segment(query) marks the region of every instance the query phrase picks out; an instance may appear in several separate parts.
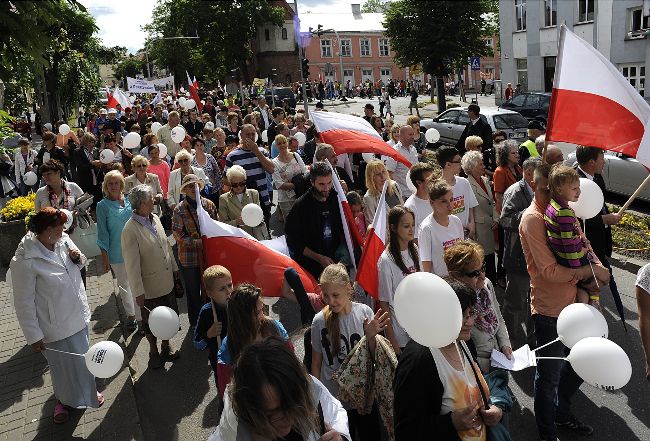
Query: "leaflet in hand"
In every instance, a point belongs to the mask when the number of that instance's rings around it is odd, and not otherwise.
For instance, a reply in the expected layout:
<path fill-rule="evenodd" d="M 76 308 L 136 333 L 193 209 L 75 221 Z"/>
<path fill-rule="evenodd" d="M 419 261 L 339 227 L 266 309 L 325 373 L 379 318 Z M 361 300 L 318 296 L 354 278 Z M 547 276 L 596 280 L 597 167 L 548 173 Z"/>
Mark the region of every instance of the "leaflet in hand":
<path fill-rule="evenodd" d="M 531 352 L 530 347 L 526 344 L 512 353 L 512 360 L 509 360 L 505 354 L 495 349 L 492 350 L 491 359 L 491 366 L 513 371 L 518 371 L 531 366 L 536 366 L 535 352 Z"/>

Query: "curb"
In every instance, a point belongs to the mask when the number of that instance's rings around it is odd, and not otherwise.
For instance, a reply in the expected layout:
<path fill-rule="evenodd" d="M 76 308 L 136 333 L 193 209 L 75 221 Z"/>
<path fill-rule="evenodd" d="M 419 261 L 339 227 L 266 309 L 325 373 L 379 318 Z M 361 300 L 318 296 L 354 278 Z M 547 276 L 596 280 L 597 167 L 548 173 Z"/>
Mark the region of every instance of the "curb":
<path fill-rule="evenodd" d="M 633 257 L 629 257 L 615 252 L 614 251 L 609 259 L 610 263 L 620 269 L 636 274 L 639 270 L 639 269 L 647 264 L 647 262 L 641 260 Z"/>

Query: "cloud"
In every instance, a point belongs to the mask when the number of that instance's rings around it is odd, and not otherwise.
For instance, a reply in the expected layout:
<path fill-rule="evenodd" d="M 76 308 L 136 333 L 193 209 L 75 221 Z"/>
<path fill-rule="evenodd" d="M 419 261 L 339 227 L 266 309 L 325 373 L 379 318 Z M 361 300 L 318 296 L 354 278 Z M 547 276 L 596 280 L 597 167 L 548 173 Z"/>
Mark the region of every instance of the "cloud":
<path fill-rule="evenodd" d="M 135 54 L 138 50 L 143 48 L 146 34 L 141 27 L 151 21 L 152 11 L 156 4 L 156 0 L 111 0 L 108 6 L 106 0 L 79 0 L 95 18 L 99 30 L 98 35 L 103 44 L 108 47 L 117 46 L 125 46 L 129 52 Z"/>

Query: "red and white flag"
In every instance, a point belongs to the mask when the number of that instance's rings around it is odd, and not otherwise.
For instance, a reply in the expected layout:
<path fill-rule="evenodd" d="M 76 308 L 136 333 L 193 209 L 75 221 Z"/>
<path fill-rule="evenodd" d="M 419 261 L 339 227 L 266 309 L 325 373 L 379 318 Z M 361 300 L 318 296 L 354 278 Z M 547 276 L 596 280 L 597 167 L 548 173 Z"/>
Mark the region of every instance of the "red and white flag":
<path fill-rule="evenodd" d="M 193 100 L 195 101 L 197 109 L 198 109 L 199 113 L 202 113 L 203 106 L 200 100 L 198 93 L 198 82 L 196 82 L 196 78 L 194 78 L 194 80 L 191 79 L 188 72 L 186 71 L 188 82 L 188 87 Z"/>
<path fill-rule="evenodd" d="M 354 247 L 355 242 L 358 246 L 362 246 L 363 242 L 360 238 L 360 236 L 356 227 L 352 213 L 344 191 L 338 178 L 336 171 L 329 161 L 325 161 L 329 166 L 332 171 L 332 180 L 334 189 L 336 192 L 340 211 L 340 215 L 346 243 L 352 265 L 356 270 L 356 264 L 355 260 Z M 357 233 L 353 240 L 353 232 Z"/>
<path fill-rule="evenodd" d="M 646 166 L 650 167 L 650 108 L 646 101 L 613 64 L 591 45 L 562 25 L 560 33 L 560 45 L 548 118 L 546 139 L 550 141 L 562 141 L 620 152 L 633 157 Z"/>
<path fill-rule="evenodd" d="M 123 111 L 126 107 L 130 107 L 131 105 L 127 95 L 117 87 L 116 86 L 113 92 L 113 97 L 120 105 Z"/>
<path fill-rule="evenodd" d="M 387 180 L 384 185 L 372 223 L 367 232 L 366 240 L 360 261 L 356 280 L 367 293 L 377 300 L 379 299 L 378 275 L 378 260 L 386 247 L 387 239 L 386 235 L 387 227 L 387 215 L 385 197 L 389 181 Z"/>
<path fill-rule="evenodd" d="M 345 153 L 373 153 L 390 157 L 410 168 L 412 165 L 410 161 L 382 139 L 375 129 L 363 118 L 356 116 L 332 112 L 312 111 L 309 115 L 321 137 L 322 142 L 332 145 L 338 155 Z"/>
<path fill-rule="evenodd" d="M 197 215 L 202 235 L 203 250 L 206 266 L 217 265 L 222 265 L 230 270 L 234 285 L 245 282 L 251 283 L 261 288 L 266 297 L 281 297 L 285 269 L 289 267 L 296 269 L 307 292 L 319 292 L 318 285 L 314 278 L 295 261 L 280 251 L 283 240 L 266 241 L 268 244 L 259 241 L 241 229 L 212 219 L 205 211 L 200 203 L 197 203 Z M 199 196 L 197 186 L 197 201 Z"/>
<path fill-rule="evenodd" d="M 116 108 L 119 103 L 118 102 L 113 96 L 110 92 L 110 91 L 107 85 L 106 88 L 106 96 L 108 101 L 107 104 L 107 108 Z"/>

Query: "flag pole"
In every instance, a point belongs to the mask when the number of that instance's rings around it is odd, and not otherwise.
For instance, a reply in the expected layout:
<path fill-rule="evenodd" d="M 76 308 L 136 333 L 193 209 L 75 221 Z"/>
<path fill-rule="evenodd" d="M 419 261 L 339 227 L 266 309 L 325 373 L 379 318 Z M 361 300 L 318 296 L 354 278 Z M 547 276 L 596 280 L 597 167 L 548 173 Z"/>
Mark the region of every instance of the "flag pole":
<path fill-rule="evenodd" d="M 631 204 L 645 187 L 650 183 L 650 173 L 646 178 L 639 186 L 620 209 L 618 212 L 619 215 L 621 215 L 628 209 Z"/>

